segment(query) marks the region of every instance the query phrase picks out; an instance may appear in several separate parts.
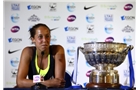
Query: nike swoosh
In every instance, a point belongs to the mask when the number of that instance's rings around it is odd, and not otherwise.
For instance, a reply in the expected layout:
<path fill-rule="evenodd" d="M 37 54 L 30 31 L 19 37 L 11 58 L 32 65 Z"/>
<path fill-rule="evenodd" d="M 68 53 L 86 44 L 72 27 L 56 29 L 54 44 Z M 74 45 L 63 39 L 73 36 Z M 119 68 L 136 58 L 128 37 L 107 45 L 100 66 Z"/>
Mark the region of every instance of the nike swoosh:
<path fill-rule="evenodd" d="M 57 26 L 56 28 L 53 28 L 49 30 L 52 31 L 58 28 Z"/>
<path fill-rule="evenodd" d="M 96 6 L 95 4 L 94 6 L 92 6 L 88 7 L 84 6 L 84 10 L 87 10 L 92 8 Z"/>
<path fill-rule="evenodd" d="M 8 53 L 11 54 L 20 50 L 19 48 L 18 50 L 10 51 L 9 49 Z"/>

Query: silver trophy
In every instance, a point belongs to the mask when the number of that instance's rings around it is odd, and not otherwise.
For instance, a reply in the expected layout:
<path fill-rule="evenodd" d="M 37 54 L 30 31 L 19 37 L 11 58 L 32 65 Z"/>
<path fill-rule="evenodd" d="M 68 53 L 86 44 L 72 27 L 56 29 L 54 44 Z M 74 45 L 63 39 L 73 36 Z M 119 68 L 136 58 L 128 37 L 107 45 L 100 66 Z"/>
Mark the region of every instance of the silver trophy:
<path fill-rule="evenodd" d="M 91 42 L 87 43 L 84 43 L 84 47 L 79 47 L 80 51 L 84 54 L 85 58 L 90 65 L 96 68 L 90 73 L 89 82 L 86 86 L 87 88 L 98 87 L 106 88 L 110 87 L 119 88 L 121 84 L 119 82 L 119 75 L 117 70 L 114 70 L 114 67 L 116 67 L 122 64 L 125 59 L 127 54 L 128 54 L 128 50 L 132 50 L 133 48 L 133 46 L 132 45 L 126 46 L 128 45 L 124 43 L 112 42 Z"/>

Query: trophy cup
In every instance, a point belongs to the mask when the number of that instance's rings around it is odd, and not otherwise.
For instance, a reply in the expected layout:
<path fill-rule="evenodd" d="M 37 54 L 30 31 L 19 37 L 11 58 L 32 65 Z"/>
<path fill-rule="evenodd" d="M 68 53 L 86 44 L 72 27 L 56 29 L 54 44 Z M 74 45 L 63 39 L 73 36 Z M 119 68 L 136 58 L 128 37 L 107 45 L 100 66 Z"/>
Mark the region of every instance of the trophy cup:
<path fill-rule="evenodd" d="M 124 59 L 125 60 L 127 53 L 128 55 L 128 50 L 132 50 L 133 48 L 133 46 L 132 45 L 126 46 L 128 45 L 124 43 L 114 42 L 87 42 L 89 43 L 84 43 L 84 47 L 79 47 L 79 50 L 84 54 L 85 58 L 90 65 L 96 68 L 94 70 L 93 68 L 90 74 L 89 81 L 89 82 L 86 86 L 86 88 L 97 88 L 95 87 L 102 88 L 118 88 L 122 85 L 119 82 L 119 75 L 117 70 L 114 70 L 114 67 L 116 67 L 123 63 Z"/>

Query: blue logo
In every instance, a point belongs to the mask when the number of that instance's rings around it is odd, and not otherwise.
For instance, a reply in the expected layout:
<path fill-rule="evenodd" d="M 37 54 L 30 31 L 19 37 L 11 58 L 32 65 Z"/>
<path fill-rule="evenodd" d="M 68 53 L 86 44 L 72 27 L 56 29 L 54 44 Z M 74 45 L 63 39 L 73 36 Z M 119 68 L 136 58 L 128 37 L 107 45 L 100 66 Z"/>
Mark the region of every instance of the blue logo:
<path fill-rule="evenodd" d="M 28 5 L 27 8 L 29 11 L 31 9 L 31 5 Z"/>
<path fill-rule="evenodd" d="M 74 31 L 78 30 L 78 27 L 67 27 L 69 26 L 63 28 L 65 29 L 63 30 L 68 31 Z"/>
<path fill-rule="evenodd" d="M 11 4 L 11 9 L 14 10 L 20 10 L 20 4 L 13 3 L 15 4 Z"/>
<path fill-rule="evenodd" d="M 125 77 L 129 77 L 129 70 L 124 70 L 124 75 Z"/>
<path fill-rule="evenodd" d="M 22 39 L 20 38 L 8 38 L 8 42 L 11 43 L 12 42 L 16 42 L 17 43 L 22 41 Z"/>
<path fill-rule="evenodd" d="M 113 15 L 111 14 L 106 14 L 104 15 L 105 21 L 113 21 Z"/>
<path fill-rule="evenodd" d="M 69 12 L 73 12 L 74 11 L 76 6 L 75 5 L 74 3 L 68 3 L 67 8 Z"/>
<path fill-rule="evenodd" d="M 125 20 L 125 16 L 121 16 L 121 19 L 124 20 Z"/>
<path fill-rule="evenodd" d="M 74 56 L 75 54 L 75 48 L 73 47 L 69 47 L 68 49 L 67 47 L 67 52 L 69 56 Z"/>
<path fill-rule="evenodd" d="M 19 14 L 12 14 L 11 16 L 11 20 L 13 23 L 17 23 L 19 20 Z"/>
<path fill-rule="evenodd" d="M 123 39 L 124 43 L 128 44 L 129 45 L 130 45 L 132 40 L 131 36 L 127 35 L 129 36 L 125 36 Z"/>
<path fill-rule="evenodd" d="M 12 42 L 12 38 L 10 38 L 8 40 L 10 44 Z"/>
<path fill-rule="evenodd" d="M 75 43 L 75 36 L 67 36 L 67 42 L 70 43 Z"/>
<path fill-rule="evenodd" d="M 19 63 L 19 61 L 17 57 L 13 58 L 10 60 L 10 62 L 13 67 L 17 67 Z"/>
<path fill-rule="evenodd" d="M 27 8 L 29 10 L 34 9 L 32 10 L 37 10 L 41 8 L 41 6 L 37 5 L 28 5 Z"/>
<path fill-rule="evenodd" d="M 88 14 L 86 17 L 86 19 L 88 23 L 92 23 L 94 20 L 94 14 Z"/>
<path fill-rule="evenodd" d="M 113 26 L 111 25 L 106 25 L 104 29 L 106 30 L 104 31 L 108 34 L 111 34 L 113 31 Z"/>
<path fill-rule="evenodd" d="M 66 30 L 64 31 L 68 31 L 68 27 L 63 28 Z"/>

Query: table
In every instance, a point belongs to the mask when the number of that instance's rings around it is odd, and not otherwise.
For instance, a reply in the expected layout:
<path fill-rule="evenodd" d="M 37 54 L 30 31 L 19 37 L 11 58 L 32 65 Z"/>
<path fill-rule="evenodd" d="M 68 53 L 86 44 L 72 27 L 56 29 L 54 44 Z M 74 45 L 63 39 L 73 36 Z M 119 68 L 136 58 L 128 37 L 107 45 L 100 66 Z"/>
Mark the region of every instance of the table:
<path fill-rule="evenodd" d="M 84 88 L 79 89 L 65 88 L 51 88 L 49 89 L 40 89 L 43 90 L 121 90 L 123 89 L 111 88 L 94 88 L 90 89 Z M 2 90 L 32 90 L 29 88 L 5 88 Z M 130 90 L 136 90 L 136 88 L 134 89 L 129 89 Z M 125 90 L 126 90 L 126 89 L 125 88 Z M 127 89 L 127 90 L 128 90 L 128 89 Z"/>

